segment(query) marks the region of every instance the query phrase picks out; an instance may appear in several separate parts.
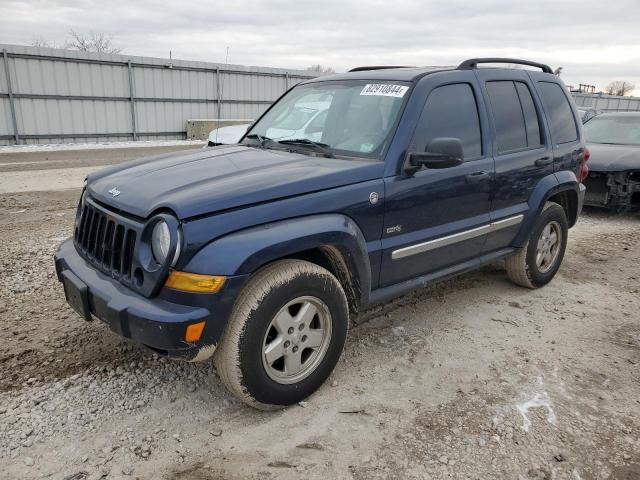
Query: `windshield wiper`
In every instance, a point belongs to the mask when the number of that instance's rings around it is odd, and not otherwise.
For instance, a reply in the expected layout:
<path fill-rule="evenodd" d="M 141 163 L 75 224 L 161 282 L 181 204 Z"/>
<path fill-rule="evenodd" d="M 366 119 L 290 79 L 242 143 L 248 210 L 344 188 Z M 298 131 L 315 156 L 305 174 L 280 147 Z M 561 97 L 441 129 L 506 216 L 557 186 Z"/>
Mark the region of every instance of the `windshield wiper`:
<path fill-rule="evenodd" d="M 266 142 L 274 142 L 271 138 L 255 133 L 247 135 L 246 136 L 245 138 L 258 140 L 260 147 L 265 147 Z"/>
<path fill-rule="evenodd" d="M 317 150 L 321 152 L 328 158 L 335 158 L 333 153 L 328 149 L 329 145 L 321 142 L 316 142 L 306 138 L 299 139 L 287 139 L 275 141 L 280 144 L 291 145 L 296 145 L 313 146 Z"/>

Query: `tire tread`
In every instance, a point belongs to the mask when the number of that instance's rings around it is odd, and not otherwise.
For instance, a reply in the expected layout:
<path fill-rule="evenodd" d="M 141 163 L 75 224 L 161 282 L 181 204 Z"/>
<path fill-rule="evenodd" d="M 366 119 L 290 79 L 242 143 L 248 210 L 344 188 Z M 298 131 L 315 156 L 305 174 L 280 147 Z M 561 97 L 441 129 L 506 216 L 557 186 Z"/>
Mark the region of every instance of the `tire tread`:
<path fill-rule="evenodd" d="M 346 296 L 338 280 L 327 270 L 313 263 L 300 260 L 288 259 L 275 262 L 258 271 L 249 281 L 236 300 L 232 314 L 228 322 L 222 339 L 214 355 L 214 361 L 219 377 L 226 388 L 244 402 L 260 410 L 270 410 L 282 408 L 282 405 L 271 405 L 257 401 L 243 385 L 240 364 L 240 344 L 245 325 L 252 311 L 258 307 L 266 295 L 276 286 L 287 283 L 300 274 L 310 274 L 325 277 L 339 287 L 345 306 L 347 302 Z"/>
<path fill-rule="evenodd" d="M 505 262 L 506 271 L 509 279 L 514 283 L 520 286 L 531 289 L 539 288 L 533 283 L 527 261 L 527 257 L 530 239 L 529 239 L 524 247 L 520 249 L 517 253 L 507 258 Z M 541 210 L 540 215 L 548 209 L 554 207 L 562 208 L 560 205 L 554 202 L 547 201 Z"/>

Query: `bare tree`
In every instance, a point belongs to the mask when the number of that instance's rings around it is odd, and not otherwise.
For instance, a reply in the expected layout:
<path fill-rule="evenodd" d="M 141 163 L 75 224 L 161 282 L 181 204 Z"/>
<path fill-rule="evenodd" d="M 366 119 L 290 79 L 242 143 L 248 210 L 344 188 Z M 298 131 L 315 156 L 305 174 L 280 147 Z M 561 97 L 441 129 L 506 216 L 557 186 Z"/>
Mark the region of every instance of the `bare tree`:
<path fill-rule="evenodd" d="M 41 36 L 34 38 L 30 43 L 30 45 L 34 47 L 51 48 L 61 48 L 55 41 L 51 42 L 46 40 Z"/>
<path fill-rule="evenodd" d="M 633 83 L 625 81 L 613 81 L 605 87 L 605 93 L 616 96 L 625 96 L 631 93 L 635 89 L 635 85 Z"/>
<path fill-rule="evenodd" d="M 30 43 L 31 46 L 49 48 L 59 48 L 77 50 L 86 52 L 109 53 L 116 54 L 121 53 L 123 49 L 113 45 L 113 37 L 103 33 L 97 33 L 91 32 L 88 34 L 79 33 L 73 30 L 69 30 L 69 38 L 61 46 L 54 41 L 49 41 L 40 36 L 33 39 Z"/>
<path fill-rule="evenodd" d="M 325 75 L 334 74 L 335 70 L 333 68 L 329 67 L 325 67 L 320 64 L 315 64 L 305 69 L 306 70 L 314 73 L 318 73 L 320 75 Z"/>
<path fill-rule="evenodd" d="M 560 66 L 556 68 L 553 73 L 555 74 L 553 75 L 559 76 L 561 75 L 563 68 L 564 67 Z"/>
<path fill-rule="evenodd" d="M 123 49 L 113 45 L 113 37 L 103 33 L 90 32 L 89 34 L 85 34 L 70 30 L 69 34 L 72 38 L 66 42 L 64 48 L 77 50 L 87 52 L 105 53 L 116 54 L 121 53 Z"/>

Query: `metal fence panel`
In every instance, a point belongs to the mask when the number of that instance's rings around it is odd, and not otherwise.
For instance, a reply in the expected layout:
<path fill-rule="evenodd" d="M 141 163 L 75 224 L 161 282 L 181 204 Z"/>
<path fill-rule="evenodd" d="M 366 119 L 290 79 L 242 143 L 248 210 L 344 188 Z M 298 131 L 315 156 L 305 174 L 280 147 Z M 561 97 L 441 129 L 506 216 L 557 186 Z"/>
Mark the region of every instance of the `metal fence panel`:
<path fill-rule="evenodd" d="M 579 108 L 593 108 L 608 111 L 640 111 L 640 97 L 623 97 L 598 94 L 571 93 L 574 99 L 576 104 Z"/>
<path fill-rule="evenodd" d="M 12 133 L 12 123 L 10 111 L 9 98 L 0 98 L 0 144 L 3 144 L 1 139 L 3 134 L 7 134 Z"/>
<path fill-rule="evenodd" d="M 199 118 L 254 119 L 289 87 L 314 75 L 303 71 L 107 54 L 98 54 L 65 50 L 0 44 L 0 144 L 121 140 L 134 139 L 166 139 L 185 138 L 186 120 Z"/>

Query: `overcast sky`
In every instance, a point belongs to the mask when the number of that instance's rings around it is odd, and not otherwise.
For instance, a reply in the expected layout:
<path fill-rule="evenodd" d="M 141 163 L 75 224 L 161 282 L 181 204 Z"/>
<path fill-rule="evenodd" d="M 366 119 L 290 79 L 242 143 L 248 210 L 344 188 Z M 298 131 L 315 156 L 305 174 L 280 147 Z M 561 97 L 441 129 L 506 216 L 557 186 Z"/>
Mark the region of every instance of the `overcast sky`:
<path fill-rule="evenodd" d="M 312 3 L 301 0 L 273 0 L 261 2 L 248 0 L 210 1 L 191 0 L 158 2 L 139 0 L 54 0 L 32 1 L 0 0 L 3 16 L 0 43 L 29 44 L 38 37 L 62 45 L 70 30 L 104 32 L 113 36 L 115 44 L 123 48 L 123 54 L 166 57 L 173 51 L 173 58 L 225 62 L 226 46 L 230 48 L 229 63 L 290 68 L 302 68 L 318 63 L 341 71 L 362 64 L 453 65 L 466 58 L 480 56 L 520 57 L 564 67 L 562 77 L 567 84 L 587 83 L 602 88 L 612 80 L 628 80 L 636 85 L 635 94 L 640 94 L 640 0 L 596 1 L 531 0 L 524 2 L 512 0 L 448 0 L 434 1 L 390 0 L 349 1 L 327 0 Z"/>

